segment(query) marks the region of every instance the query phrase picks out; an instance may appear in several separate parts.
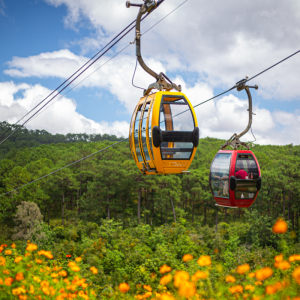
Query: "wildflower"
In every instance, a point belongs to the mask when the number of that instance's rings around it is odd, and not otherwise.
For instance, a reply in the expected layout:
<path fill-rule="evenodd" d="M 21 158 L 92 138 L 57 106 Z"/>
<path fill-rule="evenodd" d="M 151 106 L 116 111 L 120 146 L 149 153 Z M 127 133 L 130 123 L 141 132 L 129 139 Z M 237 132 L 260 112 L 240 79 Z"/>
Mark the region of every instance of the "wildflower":
<path fill-rule="evenodd" d="M 298 268 L 295 268 L 294 273 L 293 271 L 292 275 L 295 281 L 299 284 L 300 284 L 300 267 L 296 267 Z"/>
<path fill-rule="evenodd" d="M 40 285 L 42 287 L 49 287 L 49 282 L 45 280 L 41 282 Z"/>
<path fill-rule="evenodd" d="M 160 284 L 165 286 L 166 285 L 171 282 L 172 278 L 172 276 L 173 275 L 169 274 L 164 276 L 160 279 Z"/>
<path fill-rule="evenodd" d="M 12 254 L 12 250 L 6 250 L 5 253 L 5 255 L 11 255 Z"/>
<path fill-rule="evenodd" d="M 4 267 L 6 263 L 6 259 L 4 257 L 0 256 L 0 266 L 3 266 Z"/>
<path fill-rule="evenodd" d="M 119 290 L 123 293 L 127 293 L 129 291 L 130 287 L 127 283 L 121 283 L 119 286 Z"/>
<path fill-rule="evenodd" d="M 262 285 L 262 282 L 261 281 L 257 281 L 256 280 L 255 285 L 260 286 L 258 285 Z"/>
<path fill-rule="evenodd" d="M 25 253 L 25 255 L 23 256 L 27 257 L 31 255 L 30 253 Z"/>
<path fill-rule="evenodd" d="M 10 274 L 10 271 L 8 270 L 3 270 L 3 274 L 7 274 L 6 275 Z"/>
<path fill-rule="evenodd" d="M 261 281 L 265 280 L 273 275 L 273 270 L 269 267 L 265 267 L 265 268 L 258 270 L 255 275 L 257 279 Z"/>
<path fill-rule="evenodd" d="M 247 264 L 242 265 L 238 266 L 237 271 L 237 273 L 242 274 L 244 274 L 250 270 L 250 266 Z"/>
<path fill-rule="evenodd" d="M 188 298 L 193 297 L 196 293 L 196 288 L 194 284 L 194 283 L 186 281 L 181 284 L 180 285 L 178 293 L 182 296 Z"/>
<path fill-rule="evenodd" d="M 238 286 L 234 286 L 230 288 L 229 287 L 229 291 L 233 294 L 238 293 L 242 293 L 243 291 L 243 287 L 240 285 L 236 285 Z"/>
<path fill-rule="evenodd" d="M 80 267 L 76 266 L 73 266 L 72 265 L 71 270 L 75 272 L 79 272 L 80 271 Z"/>
<path fill-rule="evenodd" d="M 0 277 L 0 283 L 2 286 L 3 282 L 3 281 Z"/>
<path fill-rule="evenodd" d="M 184 263 L 185 262 L 192 260 L 193 260 L 194 257 L 193 256 L 189 254 L 185 254 L 182 259 L 183 259 Z"/>
<path fill-rule="evenodd" d="M 16 262 L 14 263 L 20 263 L 18 262 L 22 261 L 23 257 L 21 256 L 17 256 L 19 257 L 16 257 L 14 261 Z"/>
<path fill-rule="evenodd" d="M 75 260 L 77 262 L 79 262 L 83 259 L 80 257 L 76 257 Z"/>
<path fill-rule="evenodd" d="M 10 286 L 11 286 L 12 282 L 13 282 L 13 278 L 12 277 L 9 277 L 5 278 L 5 282 L 4 280 L 5 285 Z"/>
<path fill-rule="evenodd" d="M 64 270 L 60 271 L 58 274 L 61 276 L 66 277 L 67 276 L 67 272 Z"/>
<path fill-rule="evenodd" d="M 48 287 L 42 287 L 42 290 L 45 295 L 50 295 L 50 292 Z"/>
<path fill-rule="evenodd" d="M 164 294 L 159 295 L 161 294 L 156 294 L 156 297 L 159 298 L 159 296 L 161 300 L 175 300 L 175 298 L 168 294 L 164 293 Z"/>
<path fill-rule="evenodd" d="M 275 262 L 282 262 L 283 260 L 283 254 L 281 254 L 274 257 Z"/>
<path fill-rule="evenodd" d="M 163 274 L 170 272 L 172 270 L 171 267 L 167 266 L 168 265 L 164 265 L 160 267 L 160 273 Z"/>
<path fill-rule="evenodd" d="M 38 246 L 37 248 L 37 245 L 30 243 L 29 243 L 26 248 L 27 251 L 32 251 L 37 250 Z"/>
<path fill-rule="evenodd" d="M 207 266 L 211 265 L 211 260 L 210 256 L 201 256 L 198 260 L 198 262 L 197 260 L 198 265 L 203 266 Z"/>
<path fill-rule="evenodd" d="M 178 287 L 185 282 L 187 282 L 188 281 L 190 277 L 189 273 L 188 273 L 184 271 L 177 271 L 174 276 L 174 286 L 177 287 Z"/>
<path fill-rule="evenodd" d="M 3 246 L 0 246 L 0 254 L 3 250 Z"/>
<path fill-rule="evenodd" d="M 40 281 L 41 283 L 41 279 L 39 277 L 35 276 L 34 275 L 33 280 L 39 283 Z"/>
<path fill-rule="evenodd" d="M 16 278 L 17 281 L 20 281 L 24 279 L 23 273 L 21 272 L 19 273 L 17 273 Z"/>
<path fill-rule="evenodd" d="M 254 291 L 255 289 L 255 287 L 251 285 L 246 285 L 245 288 L 245 290 Z"/>
<path fill-rule="evenodd" d="M 234 283 L 236 280 L 233 276 L 229 275 L 227 276 L 226 277 L 225 281 L 228 282 Z"/>
<path fill-rule="evenodd" d="M 98 269 L 92 266 L 90 269 L 91 270 L 93 274 L 97 274 L 98 273 Z"/>
<path fill-rule="evenodd" d="M 52 273 L 50 276 L 53 278 L 55 278 L 59 276 L 59 274 L 57 273 Z"/>
<path fill-rule="evenodd" d="M 287 223 L 282 219 L 278 219 L 274 225 L 272 229 L 273 232 L 275 233 L 282 234 L 286 233 L 286 232 L 288 228 Z"/>
<path fill-rule="evenodd" d="M 300 255 L 293 255 L 289 257 L 289 261 L 292 262 L 296 261 L 300 261 Z"/>
<path fill-rule="evenodd" d="M 40 259 L 36 259 L 36 261 L 38 264 L 42 264 L 44 262 Z"/>
<path fill-rule="evenodd" d="M 193 275 L 192 276 L 192 281 L 194 282 L 200 279 L 207 279 L 208 276 L 207 273 L 206 273 L 202 271 L 198 271 Z"/>
<path fill-rule="evenodd" d="M 26 290 L 24 288 L 20 287 L 13 289 L 12 290 L 12 294 L 15 295 L 19 295 L 23 293 L 26 293 Z"/>
<path fill-rule="evenodd" d="M 148 291 L 151 292 L 152 292 L 152 289 L 150 285 L 143 285 L 143 288 Z"/>
<path fill-rule="evenodd" d="M 214 253 L 217 255 L 219 253 L 219 249 L 214 249 Z"/>
<path fill-rule="evenodd" d="M 275 262 L 274 265 L 275 267 L 282 270 L 286 270 L 290 268 L 290 263 L 287 261 L 283 261 L 281 262 Z"/>
<path fill-rule="evenodd" d="M 255 273 L 253 272 L 251 272 L 248 276 L 251 278 L 255 277 Z"/>
<path fill-rule="evenodd" d="M 11 248 L 15 249 L 16 248 L 16 244 L 14 243 L 12 243 Z"/>
<path fill-rule="evenodd" d="M 30 285 L 30 288 L 29 292 L 30 294 L 34 294 L 34 286 L 32 285 Z"/>

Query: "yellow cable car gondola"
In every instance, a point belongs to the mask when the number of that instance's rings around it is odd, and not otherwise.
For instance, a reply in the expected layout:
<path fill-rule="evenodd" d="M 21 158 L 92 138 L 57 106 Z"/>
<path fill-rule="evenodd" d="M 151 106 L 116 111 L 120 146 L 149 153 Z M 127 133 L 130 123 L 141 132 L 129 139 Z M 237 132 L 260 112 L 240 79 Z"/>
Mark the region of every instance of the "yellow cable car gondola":
<path fill-rule="evenodd" d="M 167 76 L 162 73 L 158 74 L 151 70 L 144 62 L 141 55 L 141 42 L 140 25 L 142 14 L 149 13 L 158 6 L 155 1 L 150 0 L 146 0 L 144 4 L 132 4 L 127 0 L 126 7 L 135 6 L 141 7 L 140 8 L 136 23 L 136 39 L 135 37 L 137 59 L 144 70 L 155 78 L 157 81 L 149 86 L 147 90 L 144 90 L 144 95 L 138 103 L 135 109 L 131 120 L 129 138 L 131 152 L 136 163 L 141 172 L 146 175 L 163 174 L 173 174 L 186 173 L 195 155 L 196 149 L 199 143 L 199 130 L 195 112 L 188 98 L 181 91 L 181 87 L 171 82 Z M 151 93 L 152 89 L 158 89 L 158 92 Z M 172 88 L 178 92 L 171 92 Z"/>

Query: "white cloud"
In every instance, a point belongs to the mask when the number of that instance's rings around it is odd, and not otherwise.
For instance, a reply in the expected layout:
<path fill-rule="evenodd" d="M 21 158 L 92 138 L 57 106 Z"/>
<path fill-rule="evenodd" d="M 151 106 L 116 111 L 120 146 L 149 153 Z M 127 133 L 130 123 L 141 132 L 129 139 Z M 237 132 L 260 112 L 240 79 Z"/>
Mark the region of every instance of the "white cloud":
<path fill-rule="evenodd" d="M 43 129 L 53 133 L 60 133 L 64 134 L 71 133 L 86 133 L 90 134 L 94 133 L 101 134 L 114 134 L 118 136 L 128 136 L 129 124 L 123 120 L 123 122 L 117 121 L 110 123 L 104 121 L 99 123 L 86 118 L 82 115 L 76 112 L 76 102 L 68 98 L 64 97 L 56 102 L 41 114 L 31 120 L 26 126 L 28 129 Z M 9 122 L 10 123 L 15 123 L 22 117 L 32 108 L 36 105 L 52 91 L 38 84 L 33 86 L 26 84 L 16 84 L 12 82 L 4 82 L 0 84 L 0 103 L 1 115 L 0 120 Z M 21 93 L 21 97 L 16 97 L 16 93 Z"/>

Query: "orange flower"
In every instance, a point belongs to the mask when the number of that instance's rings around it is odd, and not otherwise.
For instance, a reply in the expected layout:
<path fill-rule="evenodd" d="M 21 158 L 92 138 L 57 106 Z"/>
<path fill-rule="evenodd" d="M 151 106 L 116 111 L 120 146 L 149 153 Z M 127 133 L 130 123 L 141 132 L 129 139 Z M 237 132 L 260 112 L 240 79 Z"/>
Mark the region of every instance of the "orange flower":
<path fill-rule="evenodd" d="M 286 233 L 286 232 L 288 228 L 287 223 L 282 219 L 278 219 L 274 225 L 272 229 L 273 232 L 275 233 L 282 234 Z"/>
<path fill-rule="evenodd" d="M 189 273 L 188 273 L 184 271 L 177 271 L 174 276 L 174 286 L 177 287 L 178 287 L 185 282 L 187 282 L 188 281 L 190 277 Z"/>
<path fill-rule="evenodd" d="M 245 288 L 245 290 L 254 291 L 255 289 L 255 287 L 251 285 L 246 285 Z"/>
<path fill-rule="evenodd" d="M 228 282 L 234 283 L 236 280 L 233 276 L 229 275 L 225 277 L 227 278 L 225 279 L 227 283 Z"/>
<path fill-rule="evenodd" d="M 11 255 L 12 254 L 12 250 L 6 250 L 5 253 L 5 255 Z"/>
<path fill-rule="evenodd" d="M 63 270 L 58 273 L 59 275 L 64 277 L 67 276 L 67 272 L 64 270 Z"/>
<path fill-rule="evenodd" d="M 242 293 L 243 291 L 243 287 L 240 285 L 236 285 L 238 286 L 234 286 L 230 288 L 229 287 L 229 291 L 233 294 L 238 293 Z"/>
<path fill-rule="evenodd" d="M 198 271 L 193 275 L 192 276 L 192 281 L 194 282 L 199 280 L 200 279 L 207 279 L 208 276 L 207 273 L 206 273 L 202 271 Z"/>
<path fill-rule="evenodd" d="M 244 274 L 250 270 L 250 266 L 247 264 L 242 265 L 238 266 L 237 271 L 237 273 L 242 274 Z"/>
<path fill-rule="evenodd" d="M 164 293 L 165 294 L 161 294 L 159 297 L 155 296 L 158 298 L 160 298 L 162 300 L 175 300 L 175 298 L 168 294 Z M 158 293 L 157 295 L 159 295 Z"/>
<path fill-rule="evenodd" d="M 41 282 L 40 285 L 42 287 L 49 287 L 49 282 L 45 280 Z"/>
<path fill-rule="evenodd" d="M 21 272 L 19 273 L 17 273 L 16 278 L 17 281 L 20 281 L 24 279 L 23 273 Z"/>
<path fill-rule="evenodd" d="M 4 267 L 6 263 L 6 259 L 4 257 L 0 256 L 0 266 L 3 266 Z"/>
<path fill-rule="evenodd" d="M 281 254 L 274 257 L 275 262 L 282 262 L 283 260 L 283 254 Z"/>
<path fill-rule="evenodd" d="M 299 284 L 300 284 L 300 267 L 296 267 L 298 268 L 295 268 L 294 273 L 293 271 L 292 275 L 295 281 Z"/>
<path fill-rule="evenodd" d="M 196 288 L 194 284 L 194 283 L 186 281 L 180 285 L 178 293 L 182 296 L 188 298 L 189 298 L 193 297 L 196 293 Z"/>
<path fill-rule="evenodd" d="M 77 262 L 79 262 L 83 259 L 80 257 L 76 257 L 75 260 Z"/>
<path fill-rule="evenodd" d="M 130 287 L 127 283 L 121 283 L 119 286 L 119 290 L 123 293 L 125 293 L 129 291 Z"/>
<path fill-rule="evenodd" d="M 38 264 L 42 264 L 44 262 L 40 259 L 36 259 L 36 261 Z"/>
<path fill-rule="evenodd" d="M 168 265 L 164 265 L 160 267 L 160 273 L 163 274 L 170 272 L 172 270 L 171 267 L 167 266 Z"/>
<path fill-rule="evenodd" d="M 12 282 L 13 282 L 13 278 L 9 277 L 4 279 L 6 280 L 4 281 L 5 285 L 10 286 L 11 286 Z"/>
<path fill-rule="evenodd" d="M 3 274 L 7 274 L 6 275 L 10 274 L 10 271 L 8 270 L 3 270 Z"/>
<path fill-rule="evenodd" d="M 286 270 L 290 268 L 290 263 L 287 261 L 283 261 L 281 262 L 276 262 L 274 263 L 275 267 L 282 270 Z"/>
<path fill-rule="evenodd" d="M 37 245 L 30 243 L 29 243 L 26 248 L 27 251 L 32 251 L 37 250 L 38 246 L 37 248 Z"/>
<path fill-rule="evenodd" d="M 270 295 L 273 294 L 274 294 L 279 290 L 283 288 L 283 284 L 279 282 L 273 285 L 270 285 L 266 287 L 266 294 Z"/>
<path fill-rule="evenodd" d="M 256 280 L 255 285 L 260 286 L 258 285 L 262 285 L 262 282 L 261 281 L 257 281 Z"/>
<path fill-rule="evenodd" d="M 11 248 L 15 249 L 16 248 L 16 244 L 14 243 L 12 243 Z"/>
<path fill-rule="evenodd" d="M 253 272 L 248 275 L 251 279 L 252 278 L 255 277 L 255 273 Z"/>
<path fill-rule="evenodd" d="M 172 276 L 173 275 L 169 274 L 164 276 L 160 279 L 160 284 L 165 286 L 166 285 L 171 282 L 172 278 Z"/>
<path fill-rule="evenodd" d="M 256 278 L 260 281 L 261 281 L 265 280 L 273 275 L 273 270 L 271 268 L 267 267 L 264 268 L 257 271 L 256 272 Z"/>
<path fill-rule="evenodd" d="M 296 261 L 300 261 L 300 255 L 293 255 L 289 257 L 289 261 L 292 262 Z"/>
<path fill-rule="evenodd" d="M 90 269 L 91 270 L 93 274 L 97 274 L 98 273 L 98 269 L 92 266 Z"/>
<path fill-rule="evenodd" d="M 14 263 L 20 263 L 18 262 L 22 261 L 23 257 L 19 256 L 17 257 L 16 257 L 14 261 L 16 262 Z"/>
<path fill-rule="evenodd" d="M 194 257 L 192 255 L 188 254 L 184 255 L 182 259 L 183 259 L 184 263 L 185 262 L 193 260 Z"/>
<path fill-rule="evenodd" d="M 81 271 L 80 270 L 80 267 L 76 265 L 77 266 L 74 266 L 70 267 L 72 271 L 77 272 Z M 97 271 L 96 275 L 98 273 L 98 269 Z"/>
<path fill-rule="evenodd" d="M 202 256 L 198 259 L 197 263 L 201 266 L 207 266 L 211 265 L 211 260 L 210 256 Z"/>

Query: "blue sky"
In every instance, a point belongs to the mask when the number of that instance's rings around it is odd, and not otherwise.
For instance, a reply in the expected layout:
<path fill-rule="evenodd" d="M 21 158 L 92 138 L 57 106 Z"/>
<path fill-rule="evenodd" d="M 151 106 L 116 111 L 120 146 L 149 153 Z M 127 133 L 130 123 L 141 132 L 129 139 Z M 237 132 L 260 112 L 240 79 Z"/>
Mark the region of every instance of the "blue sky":
<path fill-rule="evenodd" d="M 299 5 L 296 0 L 283 4 L 279 0 L 253 1 L 246 0 L 242 11 L 236 7 L 236 1 L 230 0 L 225 3 L 215 0 L 209 2 L 190 0 L 142 38 L 142 52 L 147 63 L 158 72 L 163 71 L 176 82 L 184 86 L 183 92 L 196 104 L 232 86 L 246 75 L 252 76 L 299 49 Z M 0 0 L 0 29 L 1 49 L 0 92 L 1 120 L 13 123 L 74 72 L 114 36 L 136 17 L 137 8 L 126 9 L 124 0 L 38 0 L 34 1 Z M 45 129 L 53 133 L 83 132 L 92 133 L 109 133 L 126 136 L 131 114 L 141 95 L 140 91 L 130 86 L 135 63 L 135 46 L 130 46 L 115 59 L 89 77 L 86 81 L 68 94 L 27 125 L 31 129 Z M 253 128 L 259 144 L 299 144 L 300 117 L 299 104 L 300 92 L 298 88 L 300 59 L 299 54 L 286 62 L 254 80 L 251 84 L 259 84 L 259 90 L 253 92 L 255 114 Z M 201 135 L 227 139 L 235 132 L 243 130 L 247 123 L 247 98 L 245 92 L 232 92 L 227 95 L 198 108 L 197 113 Z M 167 0 L 142 25 L 143 32 L 179 5 L 184 0 Z M 138 68 L 135 83 L 144 87 L 152 83 L 153 79 Z M 104 62 L 133 39 L 133 32 L 112 51 L 108 53 L 98 65 Z M 251 135 L 246 135 L 245 140 L 251 140 Z"/>

